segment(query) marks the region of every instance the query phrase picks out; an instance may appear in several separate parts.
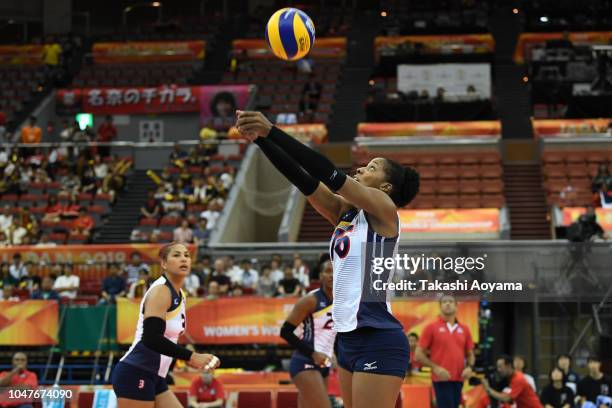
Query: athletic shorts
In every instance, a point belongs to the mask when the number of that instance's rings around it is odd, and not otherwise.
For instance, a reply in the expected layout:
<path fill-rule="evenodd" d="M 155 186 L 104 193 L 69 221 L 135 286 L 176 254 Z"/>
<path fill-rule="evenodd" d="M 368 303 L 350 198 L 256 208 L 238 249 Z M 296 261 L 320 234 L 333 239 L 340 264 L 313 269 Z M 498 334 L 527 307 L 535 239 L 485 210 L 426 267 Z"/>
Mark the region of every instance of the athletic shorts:
<path fill-rule="evenodd" d="M 318 370 L 321 374 L 324 379 L 329 375 L 329 367 L 324 367 L 316 366 L 312 358 L 306 356 L 300 353 L 294 352 L 291 358 L 289 370 L 291 378 L 293 378 L 298 374 L 303 371 L 312 370 Z"/>
<path fill-rule="evenodd" d="M 409 345 L 406 337 L 402 329 L 380 329 L 369 327 L 364 327 L 348 332 L 337 333 L 337 355 L 338 365 L 349 372 L 360 372 L 396 376 L 404 379 L 409 365 Z"/>
<path fill-rule="evenodd" d="M 117 398 L 123 398 L 144 401 L 154 401 L 156 396 L 168 390 L 168 386 L 165 379 L 155 373 L 150 372 L 129 364 L 120 361 L 115 367 L 112 374 L 112 385 Z"/>

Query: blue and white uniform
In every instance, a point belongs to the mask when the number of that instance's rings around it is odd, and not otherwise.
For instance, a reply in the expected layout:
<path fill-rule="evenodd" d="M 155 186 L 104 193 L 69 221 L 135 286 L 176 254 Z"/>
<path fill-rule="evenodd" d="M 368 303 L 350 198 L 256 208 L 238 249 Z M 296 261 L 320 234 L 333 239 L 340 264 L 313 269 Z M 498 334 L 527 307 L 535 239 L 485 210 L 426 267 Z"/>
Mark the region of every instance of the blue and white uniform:
<path fill-rule="evenodd" d="M 295 332 L 296 336 L 306 343 L 316 351 L 323 353 L 330 357 L 333 355 L 333 351 L 336 334 L 332 327 L 332 300 L 327 297 L 322 289 L 317 289 L 310 292 L 308 295 L 315 295 L 317 303 L 315 311 L 311 314 L 296 328 Z M 292 378 L 301 371 L 318 369 L 325 378 L 329 373 L 329 367 L 320 367 L 315 365 L 313 359 L 296 350 L 292 356 L 290 364 L 290 373 Z"/>
<path fill-rule="evenodd" d="M 373 281 L 391 282 L 395 270 L 386 270 L 380 274 L 375 273 L 372 268 L 374 258 L 387 258 L 396 256 L 400 236 L 398 216 L 397 236 L 391 238 L 383 237 L 375 232 L 368 220 L 368 216 L 363 210 L 352 209 L 343 214 L 335 230 L 330 243 L 330 254 L 333 265 L 333 292 L 334 300 L 332 311 L 334 330 L 338 332 L 338 344 L 337 355 L 339 365 L 350 372 L 358 371 L 404 377 L 409 360 L 409 347 L 400 322 L 392 315 L 390 299 L 391 294 L 385 291 L 375 291 Z"/>
<path fill-rule="evenodd" d="M 144 306 L 148 295 L 154 287 L 164 285 L 169 288 L 171 295 L 171 305 L 166 312 L 166 328 L 163 336 L 175 343 L 184 331 L 186 326 L 185 297 L 182 291 L 177 292 L 167 278 L 162 275 L 151 286 L 144 295 L 140 304 L 140 312 L 133 344 L 114 369 L 112 383 L 117 397 L 148 401 L 154 400 L 155 396 L 167 390 L 166 377 L 173 358 L 156 352 L 147 347 L 142 341 L 145 310 Z"/>

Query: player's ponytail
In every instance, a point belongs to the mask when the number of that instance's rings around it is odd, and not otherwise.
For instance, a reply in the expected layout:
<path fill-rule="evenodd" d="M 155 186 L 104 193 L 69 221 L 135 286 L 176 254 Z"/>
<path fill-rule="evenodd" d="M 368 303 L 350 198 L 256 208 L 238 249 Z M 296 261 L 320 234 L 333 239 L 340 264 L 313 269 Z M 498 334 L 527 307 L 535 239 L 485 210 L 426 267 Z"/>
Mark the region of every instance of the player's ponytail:
<path fill-rule="evenodd" d="M 404 167 L 395 161 L 390 159 L 386 159 L 386 164 L 385 169 L 387 177 L 387 181 L 393 186 L 389 195 L 398 208 L 402 208 L 411 202 L 419 191 L 420 178 L 418 172 L 414 169 L 410 167 Z"/>

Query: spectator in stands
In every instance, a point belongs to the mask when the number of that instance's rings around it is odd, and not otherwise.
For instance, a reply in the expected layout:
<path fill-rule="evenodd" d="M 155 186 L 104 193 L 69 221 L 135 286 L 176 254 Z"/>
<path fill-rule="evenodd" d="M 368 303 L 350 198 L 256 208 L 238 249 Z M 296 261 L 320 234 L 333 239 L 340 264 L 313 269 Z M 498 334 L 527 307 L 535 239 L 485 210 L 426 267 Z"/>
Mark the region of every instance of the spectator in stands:
<path fill-rule="evenodd" d="M 61 300 L 58 294 L 53 288 L 54 282 L 51 277 L 48 276 L 43 278 L 40 289 L 34 290 L 31 296 L 32 299 L 53 300 Z"/>
<path fill-rule="evenodd" d="M 211 408 L 222 407 L 224 403 L 225 395 L 222 383 L 214 378 L 214 371 L 203 371 L 202 373 L 194 378 L 190 386 L 188 399 L 190 407 L 197 408 Z"/>
<path fill-rule="evenodd" d="M 175 229 L 173 233 L 173 241 L 182 244 L 189 243 L 193 242 L 193 231 L 190 227 L 187 219 L 183 219 L 180 226 Z"/>
<path fill-rule="evenodd" d="M 81 207 L 78 200 L 76 195 L 72 194 L 66 203 L 62 206 L 62 211 L 61 218 L 68 219 L 73 219 L 79 216 L 79 212 L 81 211 Z"/>
<path fill-rule="evenodd" d="M 141 218 L 152 219 L 157 219 L 159 216 L 161 211 L 160 206 L 158 202 L 155 198 L 155 191 L 149 191 L 147 200 L 144 206 L 140 208 Z"/>
<path fill-rule="evenodd" d="M 281 264 L 280 259 L 276 259 L 274 257 L 271 261 L 270 268 L 271 266 L 271 272 L 270 276 L 273 281 L 277 284 L 278 284 L 278 282 L 284 278 L 284 273 L 282 269 L 281 268 Z"/>
<path fill-rule="evenodd" d="M 525 357 L 522 355 L 515 355 L 513 359 L 513 366 L 515 370 L 522 373 L 529 384 L 534 390 L 535 391 L 537 391 L 536 385 L 533 376 L 524 372 L 525 366 L 526 366 Z"/>
<path fill-rule="evenodd" d="M 210 287 L 211 283 L 215 282 L 218 286 L 219 295 L 227 295 L 229 291 L 231 284 L 231 280 L 227 274 L 225 263 L 222 259 L 216 259 L 214 265 L 214 269 L 211 273 L 209 280 L 209 294 L 210 292 Z"/>
<path fill-rule="evenodd" d="M 560 368 L 555 366 L 550 370 L 549 377 L 550 383 L 544 387 L 541 393 L 540 399 L 545 408 L 572 408 L 574 405 L 574 391 L 563 383 L 563 373 Z"/>
<path fill-rule="evenodd" d="M 292 269 L 290 266 L 286 266 L 284 273 L 284 278 L 278 282 L 278 293 L 280 297 L 289 296 L 299 296 L 302 291 L 302 286 L 299 280 L 294 277 Z"/>
<path fill-rule="evenodd" d="M 218 282 L 216 281 L 210 281 L 207 287 L 206 299 L 208 300 L 212 300 L 216 299 L 221 295 Z"/>
<path fill-rule="evenodd" d="M 198 296 L 198 289 L 200 288 L 201 284 L 200 278 L 196 272 L 194 268 L 192 268 L 190 275 L 187 276 L 184 282 L 184 288 L 187 293 L 191 296 L 196 297 Z"/>
<path fill-rule="evenodd" d="M 80 286 L 80 279 L 78 275 L 73 274 L 73 264 L 65 263 L 62 268 L 62 275 L 57 278 L 54 283 L 53 289 L 56 290 L 61 298 L 75 299 Z"/>
<path fill-rule="evenodd" d="M 129 288 L 127 297 L 131 299 L 136 298 L 142 298 L 150 286 L 150 282 L 149 271 L 144 269 L 140 269 L 138 279 L 132 283 Z"/>
<path fill-rule="evenodd" d="M 0 292 L 0 300 L 5 301 L 7 301 L 16 302 L 20 300 L 18 296 L 14 296 L 13 293 L 14 286 L 12 285 L 5 285 Z"/>
<path fill-rule="evenodd" d="M 418 372 L 424 366 L 415 359 L 415 354 L 416 348 L 418 344 L 419 336 L 414 332 L 412 332 L 407 335 L 407 337 L 410 349 L 410 365 L 411 371 Z"/>
<path fill-rule="evenodd" d="M 479 94 L 474 86 L 475 85 L 468 85 L 466 90 L 466 94 L 470 100 L 476 100 L 480 99 L 480 95 Z"/>
<path fill-rule="evenodd" d="M 165 194 L 165 195 L 161 204 L 163 211 L 164 215 L 172 217 L 181 217 L 185 209 L 185 204 L 182 199 L 181 201 L 178 196 L 171 194 Z"/>
<path fill-rule="evenodd" d="M 569 386 L 575 393 L 577 389 L 577 385 L 580 380 L 580 376 L 573 370 L 571 366 L 572 362 L 571 356 L 567 354 L 560 354 L 556 359 L 556 366 L 560 368 L 563 374 L 563 384 Z"/>
<path fill-rule="evenodd" d="M 113 118 L 111 115 L 107 115 L 104 122 L 98 127 L 97 136 L 97 141 L 101 143 L 109 143 L 117 138 L 117 130 L 113 123 Z M 110 156 L 111 146 L 98 146 L 98 152 L 101 157 L 106 157 Z"/>
<path fill-rule="evenodd" d="M 9 272 L 14 282 L 19 282 L 23 279 L 29 275 L 26 265 L 22 262 L 22 258 L 20 253 L 13 254 L 13 262 L 9 268 Z"/>
<path fill-rule="evenodd" d="M 445 100 L 445 94 L 446 92 L 444 88 L 442 87 L 438 87 L 436 91 L 436 97 L 434 98 L 435 102 L 439 103 L 443 103 Z"/>
<path fill-rule="evenodd" d="M 38 388 L 38 379 L 36 373 L 27 370 L 27 355 L 22 352 L 16 352 L 12 358 L 12 370 L 0 372 L 0 388 L 7 388 L 28 390 Z M 33 406 L 29 404 L 23 404 L 16 407 L 27 408 Z M 8 406 L 14 406 L 12 403 Z"/>
<path fill-rule="evenodd" d="M 244 289 L 245 288 L 251 289 L 254 291 L 257 287 L 258 277 L 259 279 L 258 273 L 252 266 L 252 262 L 248 259 L 244 259 L 241 263 L 240 267 L 241 273 L 237 283 Z"/>
<path fill-rule="evenodd" d="M 103 279 L 100 303 L 103 304 L 115 303 L 117 297 L 123 297 L 126 293 L 126 283 L 124 278 L 120 274 L 120 266 L 114 263 L 108 264 L 108 276 Z"/>
<path fill-rule="evenodd" d="M 543 408 L 537 395 L 527 381 L 522 373 L 514 370 L 513 365 L 512 358 L 508 356 L 500 356 L 497 360 L 497 372 L 500 377 L 508 381 L 509 385 L 500 392 L 493 389 L 486 378 L 482 380 L 483 385 L 487 393 L 491 398 L 504 403 L 514 403 L 517 408 Z"/>
<path fill-rule="evenodd" d="M 78 176 L 78 175 L 72 172 L 68 172 L 68 173 L 61 177 L 59 181 L 61 186 L 61 191 L 66 192 L 70 194 L 77 194 L 81 186 L 81 181 Z"/>
<path fill-rule="evenodd" d="M 175 142 L 173 149 L 173 150 L 170 154 L 170 160 L 171 162 L 175 162 L 177 160 L 182 160 L 188 157 L 188 153 L 182 149 L 179 143 Z"/>
<path fill-rule="evenodd" d="M 71 235 L 79 235 L 89 237 L 93 228 L 95 227 L 95 222 L 93 218 L 88 214 L 85 208 L 81 208 L 79 211 L 79 215 L 77 219 L 73 222 L 72 226 L 72 230 L 70 232 Z"/>
<path fill-rule="evenodd" d="M 16 283 L 18 283 L 17 282 L 10 273 L 9 270 L 9 264 L 7 263 L 0 263 L 0 288 L 8 285 L 12 285 Z"/>
<path fill-rule="evenodd" d="M 0 214 L 0 231 L 1 231 L 8 235 L 8 233 L 12 226 L 13 221 L 13 217 L 11 213 L 11 209 L 10 205 L 6 204 L 7 205 L 4 205 L 2 214 Z"/>
<path fill-rule="evenodd" d="M 58 67 L 60 63 L 60 58 L 62 53 L 62 49 L 59 43 L 54 41 L 53 37 L 49 37 L 48 41 L 43 47 L 43 62 L 47 68 L 47 72 L 52 75 Z"/>
<path fill-rule="evenodd" d="M 203 276 L 208 276 L 212 273 L 211 258 L 209 255 L 203 255 L 201 259 L 201 263 L 198 263 L 198 270 L 203 275 L 200 275 L 201 280 L 203 283 Z"/>
<path fill-rule="evenodd" d="M 199 246 L 204 246 L 208 241 L 210 235 L 210 231 L 207 226 L 207 218 L 200 218 L 196 227 L 193 232 L 194 243 Z"/>
<path fill-rule="evenodd" d="M 209 205 L 208 209 L 202 212 L 200 216 L 201 218 L 205 218 L 207 221 L 207 226 L 209 230 L 214 229 L 217 221 L 221 214 L 221 210 L 223 207 L 224 203 L 223 199 L 219 198 L 218 199 L 212 200 Z"/>
<path fill-rule="evenodd" d="M 224 265 L 227 275 L 231 280 L 234 284 L 239 281 L 242 274 L 242 270 L 241 270 L 240 266 L 235 264 L 235 259 L 233 255 L 228 255 L 224 257 Z"/>
<path fill-rule="evenodd" d="M 0 247 L 7 247 L 11 246 L 11 242 L 8 235 L 3 231 L 0 231 Z"/>
<path fill-rule="evenodd" d="M 207 127 L 211 128 L 217 131 L 226 131 L 236 123 L 235 113 L 237 106 L 236 101 L 234 96 L 231 92 L 223 91 L 216 94 L 213 98 L 210 105 L 210 110 L 213 116 L 208 120 Z"/>
<path fill-rule="evenodd" d="M 271 269 L 270 265 L 264 265 L 262 268 L 261 275 L 257 282 L 256 294 L 259 296 L 269 297 L 273 297 L 277 292 L 277 287 L 276 282 L 272 279 L 271 274 Z"/>
<path fill-rule="evenodd" d="M 560 39 L 553 39 L 546 41 L 546 48 L 551 49 L 549 48 L 554 48 L 558 49 L 560 48 L 573 49 L 573 44 L 570 38 L 570 33 L 567 31 L 563 31 L 562 36 Z"/>
<path fill-rule="evenodd" d="M 235 167 L 226 165 L 225 167 L 225 171 L 223 172 L 219 178 L 219 180 L 221 184 L 226 191 L 230 191 L 229 190 L 233 184 L 235 177 L 236 171 Z"/>
<path fill-rule="evenodd" d="M 429 101 L 430 97 L 429 93 L 426 89 L 422 89 L 420 94 L 419 97 L 420 100 L 425 101 Z"/>
<path fill-rule="evenodd" d="M 44 248 L 54 247 L 58 244 L 50 240 L 49 234 L 45 233 L 43 233 L 40 238 L 38 242 L 35 246 L 37 247 Z"/>
<path fill-rule="evenodd" d="M 30 116 L 28 124 L 21 128 L 21 142 L 24 144 L 36 144 L 41 143 L 42 131 L 40 127 L 36 126 L 36 116 Z M 26 156 L 29 154 L 26 152 L 33 152 L 33 149 L 29 149 L 24 152 Z"/>
<path fill-rule="evenodd" d="M 578 382 L 576 395 L 580 396 L 581 404 L 583 404 L 587 401 L 594 403 L 597 401 L 597 397 L 601 395 L 608 396 L 612 396 L 612 379 L 601 371 L 601 361 L 599 357 L 592 354 L 587 361 L 588 375 L 583 378 Z"/>
<path fill-rule="evenodd" d="M 310 72 L 308 81 L 304 85 L 302 92 L 302 97 L 307 96 L 313 105 L 312 110 L 315 111 L 321 95 L 322 91 L 322 86 L 320 82 L 316 81 L 314 72 Z"/>
<path fill-rule="evenodd" d="M 608 166 L 605 164 L 600 164 L 599 168 L 597 173 L 593 179 L 591 184 L 593 193 L 597 193 L 603 189 L 603 186 L 612 186 L 612 177 L 610 174 Z"/>
<path fill-rule="evenodd" d="M 310 286 L 309 271 L 308 267 L 304 264 L 299 254 L 295 252 L 294 257 L 293 266 L 292 270 L 293 276 L 297 278 L 300 282 L 303 288 L 307 288 Z"/>
<path fill-rule="evenodd" d="M 127 277 L 126 280 L 127 285 L 131 285 L 138 280 L 139 276 L 141 275 L 141 271 L 145 271 L 148 277 L 150 270 L 148 265 L 142 261 L 140 254 L 137 252 L 133 252 L 130 257 L 130 263 L 124 267 L 124 271 Z"/>
<path fill-rule="evenodd" d="M 102 159 L 100 155 L 95 155 L 94 158 L 93 169 L 96 180 L 101 181 L 105 179 L 108 175 L 109 170 L 108 166 L 104 161 L 103 163 Z"/>

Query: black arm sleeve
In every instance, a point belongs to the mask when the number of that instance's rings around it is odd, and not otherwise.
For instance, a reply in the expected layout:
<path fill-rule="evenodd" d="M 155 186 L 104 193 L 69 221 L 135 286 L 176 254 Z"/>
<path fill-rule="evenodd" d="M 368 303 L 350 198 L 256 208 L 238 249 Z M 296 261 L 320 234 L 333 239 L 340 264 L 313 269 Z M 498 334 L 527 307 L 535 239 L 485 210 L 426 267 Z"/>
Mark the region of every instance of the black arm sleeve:
<path fill-rule="evenodd" d="M 309 345 L 303 341 L 298 338 L 294 333 L 296 326 L 286 321 L 285 321 L 281 329 L 280 336 L 290 344 L 303 354 L 310 357 L 315 350 Z"/>
<path fill-rule="evenodd" d="M 318 186 L 319 182 L 309 174 L 284 151 L 267 138 L 258 137 L 255 142 L 261 149 L 275 167 L 279 171 L 294 185 L 306 196 L 308 196 L 314 193 Z"/>
<path fill-rule="evenodd" d="M 334 192 L 340 189 L 344 184 L 346 180 L 346 175 L 340 170 L 328 159 L 323 155 L 310 148 L 284 132 L 275 126 L 273 126 L 268 135 L 267 139 L 269 139 L 284 151 L 311 175 L 328 186 Z"/>
<path fill-rule="evenodd" d="M 145 346 L 156 352 L 170 357 L 188 361 L 190 359 L 193 352 L 175 343 L 164 337 L 166 322 L 158 317 L 152 316 L 145 319 L 143 323 L 143 330 L 142 341 Z"/>

